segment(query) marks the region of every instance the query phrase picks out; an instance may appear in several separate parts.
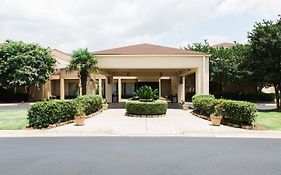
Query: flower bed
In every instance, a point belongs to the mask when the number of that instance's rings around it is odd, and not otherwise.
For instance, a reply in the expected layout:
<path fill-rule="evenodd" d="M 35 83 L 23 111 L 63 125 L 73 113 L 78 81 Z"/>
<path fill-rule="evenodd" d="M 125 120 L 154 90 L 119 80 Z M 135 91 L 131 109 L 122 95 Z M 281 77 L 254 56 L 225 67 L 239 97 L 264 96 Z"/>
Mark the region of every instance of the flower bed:
<path fill-rule="evenodd" d="M 130 116 L 137 116 L 150 117 L 161 116 L 165 114 L 166 114 L 168 103 L 165 101 L 161 100 L 157 100 L 150 102 L 144 102 L 137 100 L 131 100 L 127 102 L 126 102 L 125 106 L 126 110 L 126 114 Z"/>

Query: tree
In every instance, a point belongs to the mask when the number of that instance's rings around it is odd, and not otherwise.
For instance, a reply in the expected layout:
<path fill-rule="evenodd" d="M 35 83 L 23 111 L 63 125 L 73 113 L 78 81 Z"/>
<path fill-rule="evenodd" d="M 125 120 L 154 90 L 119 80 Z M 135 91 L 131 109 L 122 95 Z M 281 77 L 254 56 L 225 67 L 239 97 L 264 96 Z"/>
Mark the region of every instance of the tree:
<path fill-rule="evenodd" d="M 88 49 L 80 49 L 73 51 L 73 53 L 71 55 L 72 58 L 68 67 L 69 72 L 70 71 L 77 70 L 80 83 L 79 83 L 82 87 L 82 95 L 84 95 L 86 94 L 87 86 L 87 80 L 90 74 L 90 73 L 95 72 L 98 70 L 96 66 L 97 62 L 97 61 L 93 54 L 88 51 Z"/>
<path fill-rule="evenodd" d="M 28 44 L 21 41 L 14 41 L 8 40 L 4 42 L 4 43 L 0 45 L 0 85 L 4 88 L 11 88 L 20 86 L 21 87 L 36 86 L 38 87 L 46 81 L 53 72 L 56 61 L 51 55 L 49 48 L 44 48 L 36 44 Z"/>
<path fill-rule="evenodd" d="M 265 21 L 255 23 L 254 28 L 248 35 L 249 42 L 251 47 L 251 55 L 249 61 L 248 59 L 248 64 L 249 68 L 253 71 L 253 79 L 257 80 L 262 88 L 274 85 L 276 98 L 277 110 L 281 110 L 280 102 L 281 70 L 281 18 L 275 22 L 273 21 Z"/>
<path fill-rule="evenodd" d="M 230 48 L 226 48 L 222 47 L 218 48 L 211 47 L 206 41 L 205 44 L 194 44 L 190 46 L 184 48 L 192 50 L 206 53 L 211 54 L 209 63 L 210 65 L 209 70 L 210 68 L 210 82 L 214 85 L 216 85 L 215 91 L 214 93 L 218 94 L 222 93 L 224 85 L 228 83 L 235 85 L 237 91 L 241 91 L 241 87 L 245 87 L 249 79 L 248 78 L 251 73 L 244 65 L 247 58 L 249 45 L 242 45 L 238 44 Z"/>

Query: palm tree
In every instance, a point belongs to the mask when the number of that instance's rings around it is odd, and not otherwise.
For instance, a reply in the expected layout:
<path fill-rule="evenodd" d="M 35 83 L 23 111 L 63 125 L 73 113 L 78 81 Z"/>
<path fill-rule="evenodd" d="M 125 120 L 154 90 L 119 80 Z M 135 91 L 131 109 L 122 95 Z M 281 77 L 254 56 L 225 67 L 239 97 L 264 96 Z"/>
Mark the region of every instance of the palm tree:
<path fill-rule="evenodd" d="M 82 87 L 82 95 L 84 95 L 86 94 L 87 84 L 87 78 L 89 77 L 90 73 L 97 72 L 98 70 L 97 66 L 96 68 L 97 61 L 93 54 L 86 49 L 82 49 L 74 50 L 71 55 L 71 60 L 67 70 L 70 71 L 76 70 L 78 71 L 79 85 L 83 86 Z"/>

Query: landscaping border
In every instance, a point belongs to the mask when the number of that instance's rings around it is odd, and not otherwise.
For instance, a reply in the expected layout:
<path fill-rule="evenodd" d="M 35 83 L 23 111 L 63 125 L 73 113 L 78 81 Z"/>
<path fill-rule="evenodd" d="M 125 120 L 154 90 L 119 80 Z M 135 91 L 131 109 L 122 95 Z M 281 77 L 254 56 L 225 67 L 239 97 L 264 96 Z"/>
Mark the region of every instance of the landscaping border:
<path fill-rule="evenodd" d="M 230 123 L 231 122 L 225 122 L 222 118 L 222 122 L 220 122 L 224 125 L 236 128 L 240 128 L 250 130 L 255 130 L 255 126 L 254 124 L 250 125 L 242 125 Z M 211 121 L 212 120 L 208 117 L 207 116 L 201 115 L 193 111 L 191 113 L 195 116 L 201 118 L 205 120 Z"/>
<path fill-rule="evenodd" d="M 42 128 L 38 129 L 31 127 L 27 127 L 23 129 L 28 130 L 46 130 L 62 126 L 73 123 L 75 122 L 74 118 L 73 120 L 65 121 L 67 122 L 62 122 L 50 125 L 46 128 Z M 101 109 L 100 110 L 86 116 L 85 119 L 87 119 L 95 116 L 99 114 L 105 110 Z"/>

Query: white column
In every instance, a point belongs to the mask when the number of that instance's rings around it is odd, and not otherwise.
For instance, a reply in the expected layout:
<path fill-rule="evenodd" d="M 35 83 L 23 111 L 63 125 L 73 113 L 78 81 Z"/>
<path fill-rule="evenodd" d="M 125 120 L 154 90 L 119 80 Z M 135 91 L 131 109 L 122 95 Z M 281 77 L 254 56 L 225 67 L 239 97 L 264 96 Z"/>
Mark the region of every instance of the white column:
<path fill-rule="evenodd" d="M 102 96 L 102 79 L 100 77 L 98 81 L 99 81 L 99 95 Z"/>
<path fill-rule="evenodd" d="M 87 82 L 87 95 L 94 95 L 95 93 L 95 86 L 94 88 L 95 83 L 95 79 L 89 79 Z"/>
<path fill-rule="evenodd" d="M 204 94 L 209 94 L 209 58 L 204 56 L 203 59 L 203 63 L 202 78 L 202 87 L 203 85 L 202 92 Z"/>
<path fill-rule="evenodd" d="M 178 82 L 178 102 L 182 101 L 181 100 L 185 101 L 185 76 L 180 76 Z"/>
<path fill-rule="evenodd" d="M 61 100 L 65 99 L 65 88 L 64 85 L 65 87 L 64 83 L 64 79 L 62 78 L 60 78 L 60 98 Z"/>
<path fill-rule="evenodd" d="M 122 90 L 122 82 L 121 78 L 118 78 L 118 102 L 122 101 L 121 100 Z"/>
<path fill-rule="evenodd" d="M 198 68 L 195 74 L 195 79 L 196 83 L 195 81 L 196 90 L 196 94 L 202 94 L 202 87 L 201 89 L 202 85 L 201 74 L 200 70 L 201 72 L 200 68 Z"/>
<path fill-rule="evenodd" d="M 113 85 L 113 81 L 112 77 L 108 76 L 107 75 L 106 80 L 105 85 L 106 83 L 105 87 L 106 93 L 105 91 L 105 96 L 107 100 L 109 103 L 112 102 L 112 95 Z"/>
<path fill-rule="evenodd" d="M 159 79 L 159 96 L 160 98 L 162 93 L 161 92 L 161 79 Z"/>

